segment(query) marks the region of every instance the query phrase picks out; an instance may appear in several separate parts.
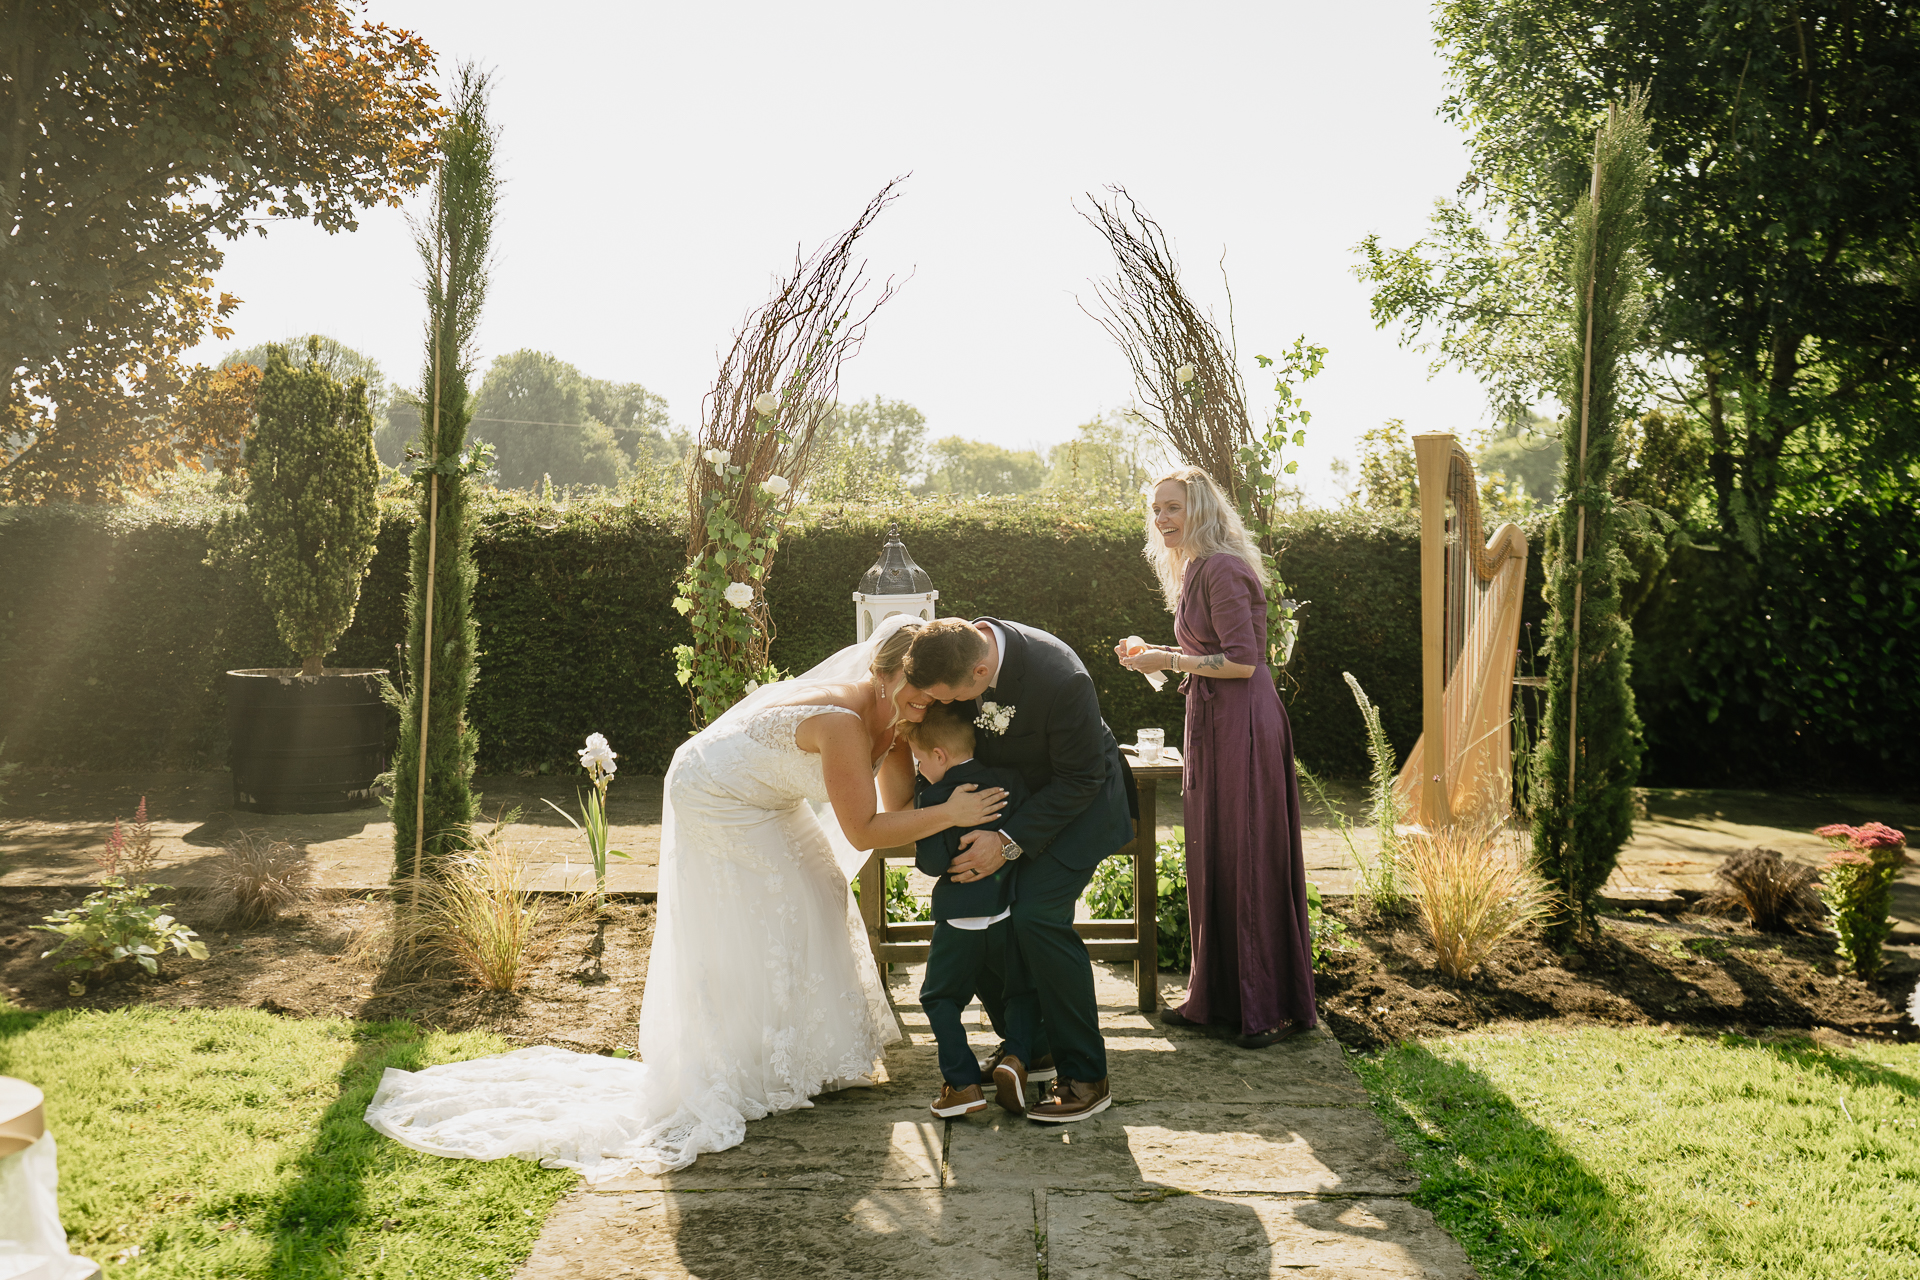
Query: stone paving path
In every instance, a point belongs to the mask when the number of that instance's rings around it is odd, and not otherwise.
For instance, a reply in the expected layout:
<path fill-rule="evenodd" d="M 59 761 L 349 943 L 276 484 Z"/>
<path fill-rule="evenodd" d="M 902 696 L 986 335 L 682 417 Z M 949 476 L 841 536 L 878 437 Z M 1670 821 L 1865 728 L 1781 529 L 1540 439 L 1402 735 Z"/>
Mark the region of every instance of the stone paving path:
<path fill-rule="evenodd" d="M 1171 1280 L 1289 1276 L 1328 1280 L 1463 1280 L 1476 1274 L 1457 1244 L 1408 1198 L 1417 1186 L 1336 1043 L 1324 1030 L 1256 1053 L 1198 1032 L 1164 1029 L 1134 1010 L 1131 978 L 1116 967 L 1096 966 L 1116 1104 L 1101 1116 L 1069 1126 L 1044 1126 L 1011 1117 L 997 1107 L 949 1122 L 932 1118 L 926 1107 L 939 1087 L 932 1039 L 915 1001 L 919 968 L 899 966 L 890 981 L 913 1043 L 893 1046 L 882 1084 L 824 1096 L 811 1108 L 750 1124 L 745 1144 L 662 1178 L 642 1176 L 572 1192 L 551 1216 L 519 1280 L 591 1277 L 727 1280 L 798 1277 L 916 1280 L 921 1277 Z M 983 1056 L 995 1042 L 984 1030 L 972 1036 Z"/>

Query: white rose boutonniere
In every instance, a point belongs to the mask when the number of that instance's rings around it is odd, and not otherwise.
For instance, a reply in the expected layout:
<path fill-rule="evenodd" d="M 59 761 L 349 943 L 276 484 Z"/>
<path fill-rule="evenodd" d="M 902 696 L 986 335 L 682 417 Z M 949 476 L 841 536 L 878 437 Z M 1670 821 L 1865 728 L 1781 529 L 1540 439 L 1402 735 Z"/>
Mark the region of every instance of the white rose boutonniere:
<path fill-rule="evenodd" d="M 980 713 L 974 722 L 977 728 L 996 734 L 1004 734 L 1016 711 L 1015 707 L 1005 707 L 990 701 L 981 703 Z"/>

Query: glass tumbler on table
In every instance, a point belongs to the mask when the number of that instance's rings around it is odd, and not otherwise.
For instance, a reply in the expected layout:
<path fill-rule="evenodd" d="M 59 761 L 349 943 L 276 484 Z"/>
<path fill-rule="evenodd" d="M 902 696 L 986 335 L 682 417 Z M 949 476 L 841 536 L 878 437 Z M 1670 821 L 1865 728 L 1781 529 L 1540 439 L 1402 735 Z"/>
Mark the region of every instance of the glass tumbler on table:
<path fill-rule="evenodd" d="M 1158 728 L 1143 728 L 1138 730 L 1136 752 L 1139 763 L 1147 765 L 1160 763 L 1165 741 L 1165 730 Z"/>

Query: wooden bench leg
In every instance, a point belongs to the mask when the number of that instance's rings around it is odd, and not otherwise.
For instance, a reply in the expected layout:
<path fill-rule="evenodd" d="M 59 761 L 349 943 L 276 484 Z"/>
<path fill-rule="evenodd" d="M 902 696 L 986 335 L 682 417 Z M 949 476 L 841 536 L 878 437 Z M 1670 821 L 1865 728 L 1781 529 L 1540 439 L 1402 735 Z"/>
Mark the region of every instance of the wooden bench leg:
<path fill-rule="evenodd" d="M 1139 789 L 1140 813 L 1134 847 L 1134 870 L 1135 900 L 1133 906 L 1138 954 L 1134 963 L 1139 1009 L 1150 1016 L 1158 1009 L 1157 916 L 1157 781 L 1147 778 Z"/>

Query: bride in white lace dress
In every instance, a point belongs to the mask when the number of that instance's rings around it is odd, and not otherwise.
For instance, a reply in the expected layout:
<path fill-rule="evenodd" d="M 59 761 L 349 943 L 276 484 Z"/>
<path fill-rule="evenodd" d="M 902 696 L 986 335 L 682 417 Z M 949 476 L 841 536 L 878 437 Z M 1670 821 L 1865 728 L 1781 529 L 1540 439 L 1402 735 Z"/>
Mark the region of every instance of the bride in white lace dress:
<path fill-rule="evenodd" d="M 901 701 L 903 658 L 917 620 L 895 616 L 873 635 L 796 679 L 761 688 L 678 749 L 666 776 L 656 925 L 634 1061 L 540 1047 L 412 1072 L 388 1069 L 365 1116 L 373 1128 L 413 1148 L 438 1155 L 487 1159 L 513 1155 L 578 1169 L 592 1182 L 638 1169 L 655 1174 L 688 1166 L 700 1154 L 742 1142 L 747 1121 L 809 1105 L 814 1094 L 870 1081 L 885 1046 L 899 1035 L 847 886 L 867 850 L 906 844 L 950 826 L 974 826 L 991 818 L 1005 800 L 1001 791 L 959 791 L 942 807 L 882 811 L 879 794 L 910 806 L 912 763 L 893 726 L 924 714 Z"/>

